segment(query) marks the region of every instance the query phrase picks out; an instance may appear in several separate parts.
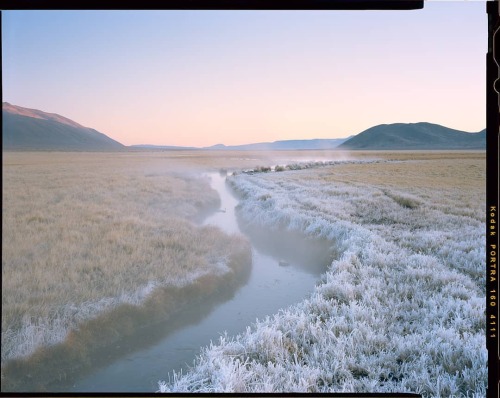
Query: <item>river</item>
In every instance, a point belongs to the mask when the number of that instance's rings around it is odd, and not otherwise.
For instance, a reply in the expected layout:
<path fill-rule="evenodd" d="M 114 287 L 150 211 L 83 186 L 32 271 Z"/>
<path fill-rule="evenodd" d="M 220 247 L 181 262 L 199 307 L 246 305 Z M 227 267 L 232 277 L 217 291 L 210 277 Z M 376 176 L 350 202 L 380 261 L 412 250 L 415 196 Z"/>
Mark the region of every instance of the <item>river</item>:
<path fill-rule="evenodd" d="M 318 247 L 313 243 L 300 247 L 300 256 L 291 255 L 286 245 L 266 245 L 253 237 L 249 237 L 252 244 L 252 269 L 248 282 L 224 302 L 202 308 L 193 308 L 183 313 L 182 319 L 178 319 L 176 325 L 169 323 L 161 325 L 116 345 L 117 354 L 102 358 L 101 365 L 70 385 L 60 386 L 60 391 L 79 392 L 153 392 L 158 390 L 158 381 L 169 379 L 173 371 L 187 370 L 202 347 L 209 345 L 211 341 L 216 342 L 225 331 L 231 336 L 242 332 L 258 318 L 262 319 L 277 312 L 281 309 L 300 301 L 310 293 L 327 265 L 327 257 L 317 257 Z M 203 224 L 216 225 L 229 234 L 243 234 L 237 221 L 235 210 L 238 201 L 225 182 L 225 176 L 215 173 L 208 173 L 212 188 L 217 191 L 221 199 L 221 209 L 204 220 Z M 322 263 L 312 267 L 310 261 Z"/>

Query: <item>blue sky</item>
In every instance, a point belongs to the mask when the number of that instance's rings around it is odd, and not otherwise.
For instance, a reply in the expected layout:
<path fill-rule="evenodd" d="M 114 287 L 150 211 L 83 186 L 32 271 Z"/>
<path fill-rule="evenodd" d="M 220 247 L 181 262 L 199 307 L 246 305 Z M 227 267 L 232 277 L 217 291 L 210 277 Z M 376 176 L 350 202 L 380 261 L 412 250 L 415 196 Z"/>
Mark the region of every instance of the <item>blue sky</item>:
<path fill-rule="evenodd" d="M 484 2 L 426 2 L 424 10 L 404 11 L 2 11 L 3 100 L 16 105 L 57 113 L 100 131 L 125 144 L 192 145 L 232 144 L 289 139 L 345 137 L 380 123 L 428 121 L 467 131 L 479 131 L 485 127 L 485 60 L 487 37 L 487 20 Z"/>

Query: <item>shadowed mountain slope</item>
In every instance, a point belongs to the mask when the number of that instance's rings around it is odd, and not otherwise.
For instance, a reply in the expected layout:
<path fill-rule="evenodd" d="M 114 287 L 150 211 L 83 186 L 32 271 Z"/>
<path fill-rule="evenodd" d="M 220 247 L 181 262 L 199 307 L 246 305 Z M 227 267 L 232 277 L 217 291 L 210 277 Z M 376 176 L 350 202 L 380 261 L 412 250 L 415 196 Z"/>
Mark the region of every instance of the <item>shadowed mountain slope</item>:
<path fill-rule="evenodd" d="M 440 125 L 422 122 L 405 124 L 406 123 L 385 124 L 372 127 L 362 132 L 343 143 L 337 148 L 342 149 L 388 150 L 401 150 L 410 149 L 415 150 L 434 149 L 438 150 L 457 149 L 485 149 L 486 145 L 486 130 L 476 133 L 470 133 L 458 130 L 451 129 Z"/>
<path fill-rule="evenodd" d="M 59 115 L 17 106 L 4 102 L 2 112 L 3 119 L 2 132 L 3 150 L 60 150 L 83 151 L 111 151 L 125 149 L 124 145 L 93 129 L 85 127 L 71 120 Z"/>

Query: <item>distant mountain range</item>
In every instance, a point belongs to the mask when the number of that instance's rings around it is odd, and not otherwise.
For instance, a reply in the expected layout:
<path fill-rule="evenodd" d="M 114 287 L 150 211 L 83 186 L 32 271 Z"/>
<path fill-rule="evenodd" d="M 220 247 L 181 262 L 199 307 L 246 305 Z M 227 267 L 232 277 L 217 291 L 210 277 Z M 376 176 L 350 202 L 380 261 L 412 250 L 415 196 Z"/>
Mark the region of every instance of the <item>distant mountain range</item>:
<path fill-rule="evenodd" d="M 227 146 L 222 144 L 201 148 L 145 145 L 135 145 L 131 148 L 143 149 L 178 150 L 272 150 L 330 150 L 334 149 L 343 150 L 468 150 L 476 149 L 484 150 L 486 146 L 486 129 L 476 133 L 466 132 L 449 128 L 436 124 L 422 122 L 418 123 L 404 123 L 384 124 L 372 127 L 356 135 L 345 138 L 333 139 L 288 140 L 232 146 Z"/>
<path fill-rule="evenodd" d="M 420 123 L 403 123 L 385 124 L 372 127 L 360 133 L 341 144 L 337 149 L 378 150 L 440 150 L 463 149 L 486 149 L 486 129 L 476 133 L 470 133 L 458 130 L 451 129 L 440 125 L 422 122 Z"/>
<path fill-rule="evenodd" d="M 345 138 L 334 139 L 289 140 L 231 146 L 220 144 L 203 148 L 147 145 L 134 145 L 130 148 L 143 149 L 172 150 L 295 150 L 330 150 L 334 149 L 345 150 L 433 150 L 486 149 L 486 129 L 476 133 L 466 132 L 449 128 L 436 124 L 422 122 L 420 123 L 403 123 L 385 124 L 372 127 L 356 135 Z"/>
<path fill-rule="evenodd" d="M 193 147 L 175 146 L 161 145 L 157 145 L 142 144 L 138 145 L 132 145 L 127 148 L 139 150 L 200 150 L 204 148 Z"/>
<path fill-rule="evenodd" d="M 246 150 L 250 151 L 269 150 L 310 150 L 333 149 L 337 147 L 349 138 L 343 138 L 341 139 L 321 139 L 299 140 L 287 140 L 240 145 L 231 146 L 227 146 L 223 144 L 219 144 L 207 147 L 198 148 L 194 147 L 159 146 L 155 145 L 132 145 L 131 148 L 140 149 L 182 150 Z"/>
<path fill-rule="evenodd" d="M 107 151 L 122 150 L 126 148 L 124 145 L 93 129 L 85 127 L 71 120 L 57 114 L 49 113 L 38 110 L 20 107 L 4 102 L 2 109 L 3 124 L 2 129 L 2 142 L 4 150 L 59 150 L 82 151 Z"/>
<path fill-rule="evenodd" d="M 126 146 L 93 129 L 85 127 L 71 120 L 59 115 L 13 105 L 4 101 L 2 110 L 3 120 L 2 137 L 4 150 L 49 150 L 94 151 L 135 150 L 299 150 L 320 150 L 324 149 L 355 150 L 434 150 L 463 149 L 486 149 L 486 130 L 472 133 L 451 129 L 440 125 L 428 123 L 403 123 L 385 124 L 372 127 L 354 136 L 338 139 L 289 140 L 232 146 L 226 146 L 222 144 L 202 148 L 173 146 L 141 145 Z"/>
<path fill-rule="evenodd" d="M 347 138 L 335 139 L 320 139 L 298 140 L 286 140 L 271 142 L 267 142 L 233 146 L 227 146 L 220 144 L 205 148 L 205 149 L 222 150 L 311 150 L 334 149 L 351 137 Z"/>

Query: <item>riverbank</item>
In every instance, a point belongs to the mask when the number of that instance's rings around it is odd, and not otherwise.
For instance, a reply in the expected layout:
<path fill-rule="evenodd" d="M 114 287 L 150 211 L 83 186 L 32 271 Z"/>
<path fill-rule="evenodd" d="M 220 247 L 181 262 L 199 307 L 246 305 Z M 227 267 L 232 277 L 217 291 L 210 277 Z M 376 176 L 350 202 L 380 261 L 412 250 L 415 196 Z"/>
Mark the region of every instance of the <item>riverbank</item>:
<path fill-rule="evenodd" d="M 233 247 L 227 266 L 231 270 L 221 275 L 203 275 L 183 287 L 169 286 L 156 288 L 141 305 L 123 304 L 101 314 L 79 325 L 77 329 L 71 330 L 63 342 L 49 347 L 38 348 L 35 353 L 24 359 L 9 360 L 2 368 L 2 391 L 51 391 L 51 383 L 75 379 L 97 365 L 101 365 L 102 351 L 110 349 L 113 344 L 133 335 L 143 328 L 152 327 L 156 324 L 168 322 L 175 323 L 180 313 L 196 305 L 202 305 L 234 293 L 247 280 L 251 265 L 250 251 L 245 241 L 236 239 L 232 241 Z"/>
<path fill-rule="evenodd" d="M 216 228 L 195 226 L 192 221 L 205 212 L 214 211 L 219 207 L 219 199 L 206 180 L 176 171 L 165 171 L 168 167 L 149 163 L 147 159 L 134 164 L 137 159 L 106 154 L 72 154 L 8 153 L 3 162 L 3 225 L 2 246 L 2 391 L 40 389 L 51 382 L 91 365 L 93 352 L 131 333 L 145 324 L 165 320 L 189 305 L 217 294 L 219 289 L 236 289 L 248 274 L 251 260 L 250 248 L 243 239 L 226 235 Z"/>
<path fill-rule="evenodd" d="M 289 240 L 290 234 L 281 234 L 274 236 L 280 240 L 278 246 L 265 230 L 258 231 L 259 237 L 265 237 L 265 242 L 241 230 L 234 211 L 239 201 L 225 181 L 224 173 L 209 172 L 205 174 L 210 179 L 211 187 L 218 192 L 221 202 L 221 211 L 216 212 L 204 220 L 203 224 L 217 227 L 229 234 L 244 235 L 252 246 L 252 266 L 248 281 L 235 292 L 206 309 L 205 302 L 188 309 L 174 318 L 183 324 L 173 332 L 168 325 L 161 326 L 155 336 L 143 331 L 138 337 L 129 341 L 130 351 L 108 362 L 104 357 L 105 363 L 77 380 L 69 386 L 59 385 L 56 391 L 79 392 L 135 392 L 156 391 L 158 380 L 168 374 L 184 372 L 189 369 L 202 347 L 218 340 L 221 335 L 233 335 L 245 331 L 248 326 L 257 319 L 261 319 L 302 300 L 310 294 L 331 260 L 326 255 L 329 248 L 314 240 Z M 140 337 L 149 340 L 147 345 L 140 342 Z"/>
<path fill-rule="evenodd" d="M 256 323 L 239 335 L 221 337 L 220 341 L 203 349 L 195 367 L 186 374 L 176 375 L 168 382 L 160 382 L 160 392 L 415 392 L 427 397 L 441 396 L 484 397 L 487 379 L 484 310 L 485 297 L 483 263 L 484 257 L 484 153 L 432 153 L 417 159 L 408 154 L 398 154 L 398 162 L 369 164 L 357 163 L 303 170 L 235 176 L 230 183 L 245 197 L 237 211 L 246 224 L 269 228 L 281 227 L 331 241 L 342 256 L 334 260 L 320 283 L 309 298 Z"/>

